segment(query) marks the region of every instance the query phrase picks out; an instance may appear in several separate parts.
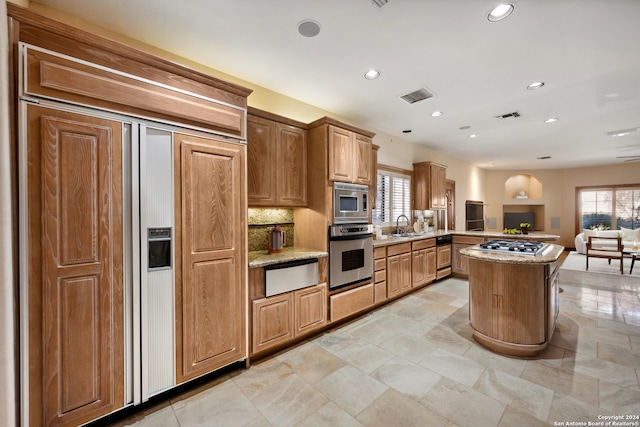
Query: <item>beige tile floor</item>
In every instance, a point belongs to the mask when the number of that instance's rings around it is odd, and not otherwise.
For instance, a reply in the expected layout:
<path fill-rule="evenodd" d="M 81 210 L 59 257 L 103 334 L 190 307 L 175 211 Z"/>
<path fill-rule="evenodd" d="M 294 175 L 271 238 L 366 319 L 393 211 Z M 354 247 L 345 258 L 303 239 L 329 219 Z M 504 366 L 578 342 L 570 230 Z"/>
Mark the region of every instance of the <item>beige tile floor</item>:
<path fill-rule="evenodd" d="M 560 311 L 552 344 L 536 359 L 525 360 L 505 357 L 492 353 L 474 342 L 468 320 L 468 285 L 465 280 L 446 279 L 386 306 L 338 329 L 333 330 L 290 350 L 251 366 L 249 370 L 239 370 L 123 421 L 117 425 L 154 426 L 399 426 L 510 426 L 567 425 L 571 422 L 599 422 L 605 415 L 636 416 L 629 425 L 640 425 L 640 324 L 640 300 L 638 294 L 588 286 L 561 284 Z"/>

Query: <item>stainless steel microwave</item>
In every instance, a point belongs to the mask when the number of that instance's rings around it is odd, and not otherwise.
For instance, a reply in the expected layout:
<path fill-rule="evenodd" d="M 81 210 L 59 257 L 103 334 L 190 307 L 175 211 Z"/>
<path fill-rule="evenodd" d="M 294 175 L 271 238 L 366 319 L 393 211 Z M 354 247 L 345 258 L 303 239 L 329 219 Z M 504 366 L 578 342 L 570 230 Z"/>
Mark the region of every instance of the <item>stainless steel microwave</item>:
<path fill-rule="evenodd" d="M 369 223 L 369 187 L 365 185 L 334 182 L 334 224 L 357 223 Z"/>

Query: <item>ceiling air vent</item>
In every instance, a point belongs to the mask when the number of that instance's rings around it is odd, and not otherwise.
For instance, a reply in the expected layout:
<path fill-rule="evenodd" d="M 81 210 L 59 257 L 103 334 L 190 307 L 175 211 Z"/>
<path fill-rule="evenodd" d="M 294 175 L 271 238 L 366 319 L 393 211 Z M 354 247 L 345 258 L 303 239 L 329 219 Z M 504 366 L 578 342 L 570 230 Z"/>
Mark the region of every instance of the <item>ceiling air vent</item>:
<path fill-rule="evenodd" d="M 498 120 L 503 120 L 511 118 L 516 118 L 520 117 L 520 114 L 517 112 L 511 112 L 513 113 L 508 113 L 503 115 L 495 116 Z"/>
<path fill-rule="evenodd" d="M 387 0 L 372 0 L 372 3 L 380 8 L 381 8 L 389 1 Z"/>
<path fill-rule="evenodd" d="M 430 98 L 434 96 L 428 89 L 423 87 L 417 90 L 407 94 L 401 96 L 399 97 L 410 104 L 411 104 Z"/>

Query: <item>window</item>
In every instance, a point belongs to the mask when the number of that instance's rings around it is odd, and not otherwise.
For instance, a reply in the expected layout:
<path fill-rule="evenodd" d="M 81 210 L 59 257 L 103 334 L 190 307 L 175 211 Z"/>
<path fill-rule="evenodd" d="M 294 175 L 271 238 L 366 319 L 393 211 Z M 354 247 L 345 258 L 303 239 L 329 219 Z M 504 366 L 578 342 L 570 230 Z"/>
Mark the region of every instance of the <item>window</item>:
<path fill-rule="evenodd" d="M 578 223 L 581 229 L 589 229 L 593 228 L 604 229 L 619 229 L 622 227 L 633 229 L 640 228 L 640 185 L 632 186 L 620 186 L 589 188 L 577 188 L 578 212 Z"/>
<path fill-rule="evenodd" d="M 372 222 L 377 223 L 381 223 L 385 226 L 395 225 L 397 219 L 399 215 L 406 215 L 411 222 L 411 175 L 399 172 L 384 169 L 379 166 L 377 176 L 377 183 L 376 206 L 372 213 Z"/>

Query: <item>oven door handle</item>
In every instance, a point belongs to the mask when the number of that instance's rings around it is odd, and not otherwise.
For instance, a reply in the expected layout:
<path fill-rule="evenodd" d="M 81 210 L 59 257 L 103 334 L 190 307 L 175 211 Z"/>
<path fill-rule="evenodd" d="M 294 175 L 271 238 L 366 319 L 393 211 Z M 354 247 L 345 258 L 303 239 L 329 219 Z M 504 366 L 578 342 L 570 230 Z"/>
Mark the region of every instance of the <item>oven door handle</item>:
<path fill-rule="evenodd" d="M 351 235 L 343 236 L 332 236 L 328 239 L 331 241 L 342 241 L 355 240 L 359 240 L 371 237 L 373 236 L 373 233 L 368 233 L 364 234 Z"/>

